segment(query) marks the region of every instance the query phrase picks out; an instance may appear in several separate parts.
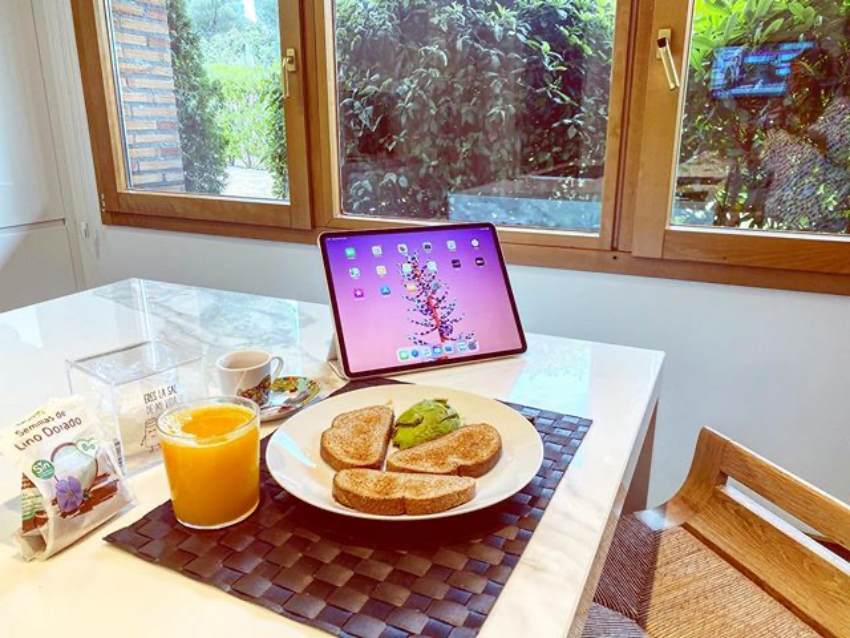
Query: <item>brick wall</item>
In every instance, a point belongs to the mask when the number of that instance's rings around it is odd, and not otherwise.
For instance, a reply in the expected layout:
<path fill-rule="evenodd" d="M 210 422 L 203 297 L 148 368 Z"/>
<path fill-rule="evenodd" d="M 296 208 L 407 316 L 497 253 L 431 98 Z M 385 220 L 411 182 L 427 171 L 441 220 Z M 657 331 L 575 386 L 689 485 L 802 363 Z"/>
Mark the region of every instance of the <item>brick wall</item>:
<path fill-rule="evenodd" d="M 145 190 L 185 191 L 185 187 L 170 50 L 170 43 L 165 0 L 115 0 L 110 3 L 112 14 L 113 38 L 120 88 L 119 92 L 129 161 L 130 186 Z"/>

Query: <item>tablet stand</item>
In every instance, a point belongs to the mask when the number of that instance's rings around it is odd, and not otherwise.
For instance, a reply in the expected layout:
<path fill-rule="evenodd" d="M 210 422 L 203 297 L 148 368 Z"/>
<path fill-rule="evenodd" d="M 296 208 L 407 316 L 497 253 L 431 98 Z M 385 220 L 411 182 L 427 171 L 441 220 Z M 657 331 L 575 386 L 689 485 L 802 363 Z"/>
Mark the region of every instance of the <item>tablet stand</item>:
<path fill-rule="evenodd" d="M 334 333 L 330 342 L 326 359 L 327 362 L 336 375 L 346 380 L 347 377 L 340 362 L 338 352 L 337 338 L 335 333 Z"/>

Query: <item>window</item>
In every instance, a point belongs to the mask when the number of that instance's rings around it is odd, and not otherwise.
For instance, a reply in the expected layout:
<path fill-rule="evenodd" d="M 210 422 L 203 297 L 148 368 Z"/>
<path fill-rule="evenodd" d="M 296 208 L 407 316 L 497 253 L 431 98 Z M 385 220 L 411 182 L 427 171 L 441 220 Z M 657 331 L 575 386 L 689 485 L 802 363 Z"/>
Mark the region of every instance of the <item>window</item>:
<path fill-rule="evenodd" d="M 143 214 L 258 225 L 309 227 L 308 190 L 304 165 L 306 131 L 297 74 L 289 73 L 282 79 L 281 51 L 294 48 L 300 37 L 299 3 L 273 0 L 104 0 L 76 6 L 81 60 L 97 58 L 103 83 L 85 85 L 91 102 L 103 98 L 103 108 L 89 107 L 104 209 L 108 213 Z"/>
<path fill-rule="evenodd" d="M 600 229 L 613 52 L 614 0 L 547 0 L 527 3 L 375 2 L 336 0 L 335 9 L 336 76 L 341 208 L 343 214 L 457 221 L 490 221 L 500 224 L 598 233 Z"/>
<path fill-rule="evenodd" d="M 718 3 L 713 0 L 697 0 L 694 12 L 674 201 L 671 220 L 674 226 L 718 226 L 743 230 L 843 234 L 850 232 L 850 41 L 846 38 L 847 10 L 834 0 L 811 2 L 756 3 L 750 12 L 745 2 Z"/>
<path fill-rule="evenodd" d="M 848 35 L 849 4 L 832 0 L 792 0 L 788 2 L 751 2 L 743 0 L 695 0 L 689 25 L 687 6 L 671 7 L 655 19 L 652 29 L 671 28 L 675 53 L 682 57 L 682 90 L 671 89 L 660 62 L 645 75 L 646 110 L 655 107 L 661 111 L 645 125 L 644 137 L 653 139 L 642 149 L 643 179 L 652 184 L 637 195 L 634 253 L 641 256 L 799 270 L 850 273 L 850 42 Z"/>
<path fill-rule="evenodd" d="M 283 116 L 280 92 L 280 34 L 277 2 L 226 6 L 215 2 L 169 2 L 163 5 L 107 2 L 123 156 L 129 190 L 192 193 L 275 200 L 289 200 L 288 170 L 285 151 L 277 158 L 276 147 L 285 146 Z"/>
<path fill-rule="evenodd" d="M 465 0 L 80 0 L 72 5 L 104 222 L 311 242 L 319 229 L 454 221 L 492 221 L 498 225 L 508 259 L 529 264 L 850 293 L 850 5 L 847 0 Z"/>

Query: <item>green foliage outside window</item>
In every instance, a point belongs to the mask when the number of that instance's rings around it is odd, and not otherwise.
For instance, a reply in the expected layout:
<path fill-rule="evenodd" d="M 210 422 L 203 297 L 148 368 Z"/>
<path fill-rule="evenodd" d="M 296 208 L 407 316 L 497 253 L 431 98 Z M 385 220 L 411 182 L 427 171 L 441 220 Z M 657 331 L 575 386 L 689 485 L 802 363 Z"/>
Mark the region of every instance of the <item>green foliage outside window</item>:
<path fill-rule="evenodd" d="M 530 173 L 592 177 L 601 175 L 605 147 L 612 46 L 612 2 L 608 0 L 533 0 L 456 2 L 451 0 L 337 0 L 336 5 L 336 39 L 342 156 L 343 208 L 348 212 L 367 214 L 383 213 L 407 217 L 447 217 L 448 193 Z"/>
<path fill-rule="evenodd" d="M 238 65 L 212 64 L 208 66 L 209 76 L 218 88 L 220 97 L 220 105 L 215 118 L 216 125 L 224 139 L 228 163 L 241 165 L 247 168 L 256 168 L 263 165 L 263 159 L 269 145 L 268 133 L 264 126 L 267 113 L 263 99 L 263 86 L 268 73 L 262 68 Z"/>
<path fill-rule="evenodd" d="M 289 199 L 288 157 L 283 109 L 284 104 L 282 96 L 280 73 L 272 73 L 263 80 L 261 94 L 263 103 L 265 107 L 265 115 L 263 119 L 263 129 L 267 142 L 263 156 L 263 164 L 272 171 L 274 196 L 281 199 Z"/>
<path fill-rule="evenodd" d="M 208 78 L 198 37 L 188 16 L 184 0 L 167 0 L 167 10 L 179 132 L 183 161 L 185 188 L 188 192 L 219 194 L 224 187 L 226 174 L 226 140 L 216 127 L 216 118 L 222 99 L 219 87 Z"/>
<path fill-rule="evenodd" d="M 412 217 L 446 217 L 448 193 L 530 173 L 577 177 L 600 177 L 604 160 L 612 45 L 613 0 L 476 0 L 462 3 L 451 0 L 338 0 L 335 5 L 343 174 L 344 210 L 357 213 L 386 213 Z M 272 170 L 276 196 L 288 196 L 287 156 L 281 104 L 275 35 L 267 30 L 277 22 L 275 0 L 256 0 L 257 21 L 247 21 L 241 0 L 188 0 L 194 25 L 187 20 L 184 0 L 169 0 L 178 97 L 188 188 L 212 192 L 222 188 L 225 163 Z M 582 197 L 567 190 L 560 197 Z"/>

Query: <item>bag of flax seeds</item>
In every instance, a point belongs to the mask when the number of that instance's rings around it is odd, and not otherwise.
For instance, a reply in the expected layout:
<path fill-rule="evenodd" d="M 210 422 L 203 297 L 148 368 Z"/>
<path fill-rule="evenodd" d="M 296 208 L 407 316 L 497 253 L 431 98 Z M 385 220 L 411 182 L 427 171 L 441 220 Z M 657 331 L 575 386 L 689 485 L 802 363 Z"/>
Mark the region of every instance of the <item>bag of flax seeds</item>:
<path fill-rule="evenodd" d="M 113 436 L 107 433 L 93 411 L 89 409 L 81 397 L 55 399 L 0 434 L 0 453 L 12 460 L 23 474 L 21 493 L 22 526 L 14 535 L 22 555 L 26 560 L 44 559 L 63 549 L 112 517 L 134 500 L 118 464 Z"/>

